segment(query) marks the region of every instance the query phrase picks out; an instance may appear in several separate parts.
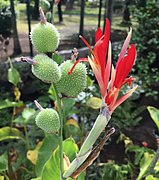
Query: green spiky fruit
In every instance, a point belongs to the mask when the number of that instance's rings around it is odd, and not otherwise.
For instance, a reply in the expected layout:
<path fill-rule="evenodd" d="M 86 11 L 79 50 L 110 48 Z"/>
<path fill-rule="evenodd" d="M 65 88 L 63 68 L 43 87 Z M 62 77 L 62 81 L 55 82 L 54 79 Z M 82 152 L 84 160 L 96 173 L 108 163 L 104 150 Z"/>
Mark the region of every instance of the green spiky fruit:
<path fill-rule="evenodd" d="M 50 3 L 46 0 L 40 0 L 40 7 L 42 7 L 43 11 L 46 12 L 48 11 L 50 7 Z"/>
<path fill-rule="evenodd" d="M 48 108 L 41 110 L 38 115 L 37 115 L 35 120 L 38 127 L 45 131 L 45 132 L 53 134 L 51 133 L 57 133 L 59 131 L 60 127 L 60 121 L 58 113 L 53 109 L 49 108 Z"/>
<path fill-rule="evenodd" d="M 86 86 L 87 73 L 85 65 L 81 63 L 78 63 L 75 67 L 72 73 L 70 74 L 68 74 L 68 73 L 72 67 L 74 63 L 72 60 L 67 60 L 67 61 L 63 63 L 60 65 L 61 73 L 62 73 L 60 81 L 57 82 L 59 83 L 56 83 L 57 90 L 61 93 L 69 97 L 76 97 L 79 93 L 83 91 Z"/>
<path fill-rule="evenodd" d="M 34 57 L 34 59 L 37 63 L 34 65 L 32 65 L 32 72 L 36 77 L 45 82 L 50 83 L 55 83 L 59 81 L 61 77 L 61 73 L 60 68 L 59 68 L 57 63 L 47 56 L 43 54 L 39 54 Z"/>
<path fill-rule="evenodd" d="M 59 44 L 59 41 L 60 37 L 59 33 L 54 25 L 50 23 L 46 22 L 47 23 L 40 23 L 35 25 L 32 30 L 30 35 L 31 41 L 36 50 L 40 53 L 53 52 L 56 50 Z"/>

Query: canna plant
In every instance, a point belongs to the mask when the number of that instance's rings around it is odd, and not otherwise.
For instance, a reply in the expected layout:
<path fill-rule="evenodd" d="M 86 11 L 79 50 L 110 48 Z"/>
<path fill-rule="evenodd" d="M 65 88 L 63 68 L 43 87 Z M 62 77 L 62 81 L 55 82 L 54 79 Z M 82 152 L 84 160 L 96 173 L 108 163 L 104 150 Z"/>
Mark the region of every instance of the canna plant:
<path fill-rule="evenodd" d="M 116 65 L 116 70 L 111 63 L 111 44 L 109 40 L 110 36 L 110 24 L 108 19 L 106 19 L 106 22 L 104 34 L 102 34 L 102 29 L 98 28 L 95 35 L 95 39 L 96 43 L 93 50 L 86 40 L 81 36 L 80 37 L 90 50 L 93 56 L 86 58 L 88 59 L 84 58 L 78 61 L 76 61 L 74 65 L 69 72 L 70 75 L 73 72 L 75 67 L 79 62 L 84 61 L 88 61 L 90 64 L 97 80 L 100 88 L 102 99 L 101 111 L 95 122 L 95 123 L 92 129 L 83 144 L 76 158 L 70 165 L 68 169 L 64 174 L 64 177 L 68 177 L 70 176 L 74 178 L 77 176 L 78 169 L 82 164 L 85 160 L 89 159 L 89 155 L 93 152 L 92 147 L 98 137 L 105 128 L 109 121 L 114 110 L 132 94 L 136 89 L 137 85 L 124 95 L 118 99 L 119 93 L 121 88 L 127 83 L 130 87 L 134 79 L 131 75 L 128 79 L 127 77 L 135 61 L 136 57 L 136 49 L 134 44 L 132 44 L 128 47 L 131 37 L 132 29 L 128 34 L 123 46 Z M 92 160 L 84 167 L 84 169 L 91 164 Z M 112 134 L 115 130 L 113 128 L 108 135 Z"/>
<path fill-rule="evenodd" d="M 97 30 L 95 36 L 96 43 L 93 50 L 85 39 L 81 35 L 80 37 L 90 50 L 92 54 L 91 57 L 76 60 L 78 54 L 76 50 L 72 51 L 71 59 L 67 60 L 59 65 L 56 63 L 56 59 L 52 58 L 56 53 L 55 51 L 59 43 L 60 36 L 53 24 L 47 22 L 41 7 L 40 12 L 41 22 L 33 28 L 30 36 L 32 44 L 39 53 L 33 59 L 22 57 L 21 60 L 30 63 L 32 66 L 32 71 L 35 76 L 46 83 L 51 83 L 54 93 L 56 109 L 51 109 L 49 108 L 43 109 L 39 103 L 35 101 L 36 106 L 40 109 L 40 111 L 35 120 L 38 127 L 50 134 L 55 135 L 59 138 L 59 145 L 53 153 L 52 157 L 45 163 L 40 178 L 45 179 L 48 175 L 47 179 L 55 179 L 55 180 L 71 178 L 76 179 L 99 155 L 100 152 L 105 143 L 115 131 L 114 127 L 110 129 L 99 143 L 93 149 L 93 146 L 97 139 L 104 130 L 108 123 L 114 110 L 132 94 L 136 90 L 137 86 L 133 88 L 122 97 L 118 98 L 121 88 L 127 84 L 131 86 L 134 79 L 133 77 L 127 77 L 135 61 L 136 55 L 136 49 L 133 43 L 129 46 L 132 30 L 130 30 L 123 46 L 117 62 L 116 68 L 115 69 L 111 62 L 111 43 L 109 39 L 110 37 L 110 24 L 108 18 L 106 21 L 104 35 L 99 27 Z M 71 139 L 72 146 L 68 148 L 74 147 L 74 153 L 67 149 L 66 145 L 69 140 L 64 141 L 63 134 L 63 130 L 65 121 L 64 112 L 64 108 L 62 101 L 62 96 L 71 97 L 75 97 L 86 88 L 87 71 L 83 61 L 89 62 L 99 85 L 102 98 L 102 103 L 100 108 L 100 112 L 91 130 L 79 150 L 78 149 L 76 144 Z M 55 166 L 60 168 L 56 171 Z"/>

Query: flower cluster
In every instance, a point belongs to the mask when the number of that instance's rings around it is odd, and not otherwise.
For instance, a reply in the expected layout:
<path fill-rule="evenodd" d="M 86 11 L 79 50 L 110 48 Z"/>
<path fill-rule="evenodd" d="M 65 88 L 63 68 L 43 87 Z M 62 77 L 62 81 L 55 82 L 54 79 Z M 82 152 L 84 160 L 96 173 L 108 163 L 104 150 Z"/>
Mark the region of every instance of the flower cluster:
<path fill-rule="evenodd" d="M 98 82 L 100 89 L 103 101 L 107 106 L 111 114 L 115 109 L 118 106 L 123 102 L 134 92 L 137 87 L 137 85 L 124 95 L 122 97 L 118 98 L 120 90 L 125 84 L 127 84 L 131 86 L 134 79 L 131 75 L 128 79 L 127 77 L 130 71 L 131 70 L 136 58 L 136 49 L 134 44 L 129 45 L 129 44 L 131 37 L 132 31 L 131 29 L 124 43 L 120 54 L 115 69 L 111 61 L 111 52 L 110 31 L 110 24 L 108 19 L 106 19 L 104 35 L 99 27 L 97 30 L 95 34 L 95 42 L 94 49 L 91 48 L 91 47 L 85 39 L 81 36 L 80 37 L 92 53 L 91 57 L 85 58 L 75 62 L 74 66 L 72 68 L 69 73 L 70 74 L 73 70 L 77 63 L 81 61 L 89 61 L 91 67 Z"/>

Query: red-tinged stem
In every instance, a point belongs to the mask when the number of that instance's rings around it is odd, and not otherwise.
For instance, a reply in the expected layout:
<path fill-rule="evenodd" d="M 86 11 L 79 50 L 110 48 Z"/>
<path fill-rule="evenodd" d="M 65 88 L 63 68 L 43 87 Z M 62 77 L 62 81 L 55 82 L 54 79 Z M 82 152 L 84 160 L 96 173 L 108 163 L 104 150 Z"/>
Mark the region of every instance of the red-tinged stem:
<path fill-rule="evenodd" d="M 41 7 L 39 7 L 40 17 L 41 23 L 44 23 L 44 25 L 47 21 L 43 11 Z"/>
<path fill-rule="evenodd" d="M 23 62 L 27 62 L 32 65 L 36 65 L 38 62 L 33 59 L 26 57 L 22 57 L 19 59 Z"/>
<path fill-rule="evenodd" d="M 73 71 L 76 65 L 81 62 L 88 62 L 88 60 L 86 59 L 79 59 L 81 60 L 77 60 L 72 67 L 68 73 L 70 75 Z"/>

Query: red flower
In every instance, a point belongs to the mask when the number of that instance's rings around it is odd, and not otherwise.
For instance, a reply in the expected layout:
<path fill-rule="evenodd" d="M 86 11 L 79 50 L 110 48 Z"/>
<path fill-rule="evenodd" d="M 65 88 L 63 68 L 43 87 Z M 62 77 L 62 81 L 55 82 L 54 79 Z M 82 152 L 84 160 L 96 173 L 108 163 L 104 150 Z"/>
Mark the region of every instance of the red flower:
<path fill-rule="evenodd" d="M 104 34 L 103 34 L 101 29 L 99 27 L 97 30 L 95 34 L 95 42 L 94 51 L 85 39 L 81 36 L 80 37 L 90 50 L 92 54 L 92 56 L 87 58 L 87 62 L 88 60 L 91 66 L 99 85 L 103 101 L 105 102 L 109 109 L 110 113 L 112 113 L 115 109 L 118 106 L 123 102 L 134 92 L 137 87 L 137 86 L 132 89 L 119 99 L 118 98 L 119 93 L 121 88 L 127 83 L 131 86 L 134 79 L 135 78 L 131 77 L 127 78 L 128 75 L 135 61 L 136 55 L 136 49 L 134 44 L 131 44 L 129 48 L 128 47 L 130 41 L 132 30 L 130 30 L 126 39 L 123 46 L 116 65 L 116 69 L 115 70 L 111 62 L 111 44 L 109 40 L 110 36 L 110 24 L 108 19 L 106 19 L 106 22 Z M 71 69 L 69 73 L 71 73 L 77 63 L 82 61 L 86 61 L 86 59 L 82 59 L 80 60 L 75 62 L 74 66 Z"/>

